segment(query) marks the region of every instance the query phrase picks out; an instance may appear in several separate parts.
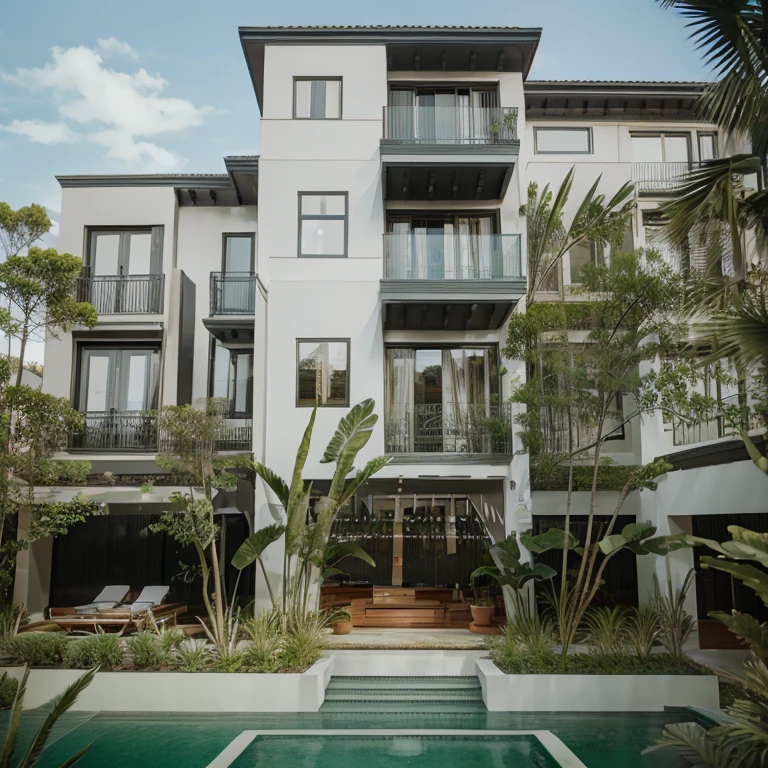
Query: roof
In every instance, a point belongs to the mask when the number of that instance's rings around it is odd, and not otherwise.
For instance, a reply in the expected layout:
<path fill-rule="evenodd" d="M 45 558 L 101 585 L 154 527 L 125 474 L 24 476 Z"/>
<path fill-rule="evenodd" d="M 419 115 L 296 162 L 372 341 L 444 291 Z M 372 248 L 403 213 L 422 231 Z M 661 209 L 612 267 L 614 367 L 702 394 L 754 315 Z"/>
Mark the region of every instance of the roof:
<path fill-rule="evenodd" d="M 267 45 L 385 45 L 387 49 L 387 66 L 390 71 L 429 70 L 462 71 L 518 71 L 527 76 L 543 30 L 537 27 L 481 26 L 441 26 L 375 25 L 371 26 L 303 26 L 239 27 L 239 35 L 260 109 L 263 113 L 264 67 L 264 50 Z"/>
<path fill-rule="evenodd" d="M 227 170 L 226 174 L 204 173 L 170 174 L 123 174 L 61 175 L 55 177 L 62 188 L 91 188 L 170 187 L 174 189 L 181 205 L 236 205 L 241 204 L 252 205 L 257 204 L 259 155 L 254 155 L 225 156 L 224 160 Z M 207 197 L 204 193 L 198 198 L 197 192 L 208 193 Z"/>

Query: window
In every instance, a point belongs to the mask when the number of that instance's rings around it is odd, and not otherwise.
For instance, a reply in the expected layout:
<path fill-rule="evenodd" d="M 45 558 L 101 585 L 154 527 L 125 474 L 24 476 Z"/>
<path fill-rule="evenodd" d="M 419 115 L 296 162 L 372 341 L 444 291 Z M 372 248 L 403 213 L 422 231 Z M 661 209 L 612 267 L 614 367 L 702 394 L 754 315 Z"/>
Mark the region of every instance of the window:
<path fill-rule="evenodd" d="M 137 275 L 159 274 L 162 270 L 162 245 L 163 227 L 149 227 L 148 228 L 120 230 L 110 229 L 90 229 L 89 234 L 89 252 L 87 261 L 93 276 Z"/>
<path fill-rule="evenodd" d="M 349 340 L 297 339 L 297 392 L 296 405 L 301 406 L 349 406 Z"/>
<path fill-rule="evenodd" d="M 582 242 L 569 249 L 570 271 L 570 284 L 577 284 L 582 281 L 583 271 L 584 267 L 589 264 L 596 265 L 602 265 L 604 260 L 603 248 L 600 244 L 594 243 Z"/>
<path fill-rule="evenodd" d="M 249 348 L 243 349 L 230 349 L 222 345 L 214 339 L 211 349 L 211 365 L 210 370 L 209 393 L 211 397 L 227 401 L 227 414 L 234 418 L 251 418 L 253 411 L 253 350 Z"/>
<path fill-rule="evenodd" d="M 717 157 L 717 138 L 716 134 L 710 133 L 699 133 L 698 136 L 699 160 L 704 161 L 713 159 Z"/>
<path fill-rule="evenodd" d="M 312 79 L 308 78 L 294 78 L 294 119 L 341 119 L 342 78 Z"/>
<path fill-rule="evenodd" d="M 348 198 L 347 193 L 299 193 L 299 256 L 340 257 L 347 257 L 347 226 Z"/>
<path fill-rule="evenodd" d="M 227 273 L 253 273 L 255 264 L 255 237 L 251 232 L 244 234 L 223 234 L 223 243 L 222 272 Z"/>
<path fill-rule="evenodd" d="M 665 133 L 653 134 L 641 133 L 639 134 L 631 134 L 631 143 L 634 162 L 661 162 L 688 163 L 690 159 L 690 133 Z"/>
<path fill-rule="evenodd" d="M 159 350 L 143 348 L 119 349 L 115 348 L 83 347 L 81 357 L 79 400 L 79 409 L 84 412 L 138 412 L 154 408 L 157 403 L 157 391 L 159 380 Z"/>
<path fill-rule="evenodd" d="M 587 127 L 581 128 L 534 128 L 535 154 L 580 154 L 592 152 L 592 140 L 591 129 Z"/>

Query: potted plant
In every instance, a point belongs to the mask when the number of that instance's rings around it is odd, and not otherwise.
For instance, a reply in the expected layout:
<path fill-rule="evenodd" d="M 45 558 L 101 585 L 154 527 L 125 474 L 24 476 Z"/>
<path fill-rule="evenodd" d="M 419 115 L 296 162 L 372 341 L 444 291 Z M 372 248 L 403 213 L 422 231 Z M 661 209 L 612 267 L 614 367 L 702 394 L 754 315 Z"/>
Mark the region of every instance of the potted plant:
<path fill-rule="evenodd" d="M 331 627 L 334 635 L 345 635 L 350 634 L 352 627 L 351 615 L 343 608 L 339 608 L 334 612 L 330 622 Z"/>
<path fill-rule="evenodd" d="M 495 612 L 495 607 L 493 602 L 490 597 L 488 588 L 483 588 L 479 590 L 475 589 L 472 600 L 470 604 L 470 609 L 472 614 L 473 622 L 476 626 L 490 626 L 492 623 L 492 618 Z"/>

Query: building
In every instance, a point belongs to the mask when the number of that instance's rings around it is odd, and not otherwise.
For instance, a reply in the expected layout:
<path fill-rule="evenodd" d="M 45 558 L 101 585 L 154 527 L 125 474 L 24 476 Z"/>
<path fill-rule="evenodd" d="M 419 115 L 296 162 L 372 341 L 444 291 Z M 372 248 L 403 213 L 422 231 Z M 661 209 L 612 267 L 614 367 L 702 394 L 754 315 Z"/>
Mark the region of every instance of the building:
<path fill-rule="evenodd" d="M 610 195 L 628 180 L 636 183 L 637 209 L 626 247 L 658 246 L 653 209 L 693 163 L 734 150 L 733 141 L 693 112 L 703 83 L 541 82 L 528 80 L 540 29 L 432 27 L 244 27 L 239 34 L 261 114 L 259 155 L 224 158 L 224 174 L 59 177 L 63 198 L 59 248 L 84 257 L 80 290 L 99 310 L 98 325 L 46 343 L 44 390 L 68 398 L 86 413 L 87 432 L 74 438 L 69 450 L 120 480 L 106 491 L 119 537 L 108 520 L 94 521 L 105 545 L 124 540 L 107 563 L 77 570 L 86 552 L 82 535 L 36 545 L 20 567 L 35 575 L 17 582 L 17 592 L 36 610 L 60 600 L 81 600 L 126 557 L 142 561 L 125 578 L 170 578 L 178 569 L 174 552 L 135 548 L 131 531 L 160 509 L 174 486 L 137 489 L 156 468 L 157 435 L 150 410 L 216 396 L 228 399 L 230 420 L 220 442 L 221 450 L 247 450 L 284 477 L 291 474 L 296 448 L 318 393 L 319 405 L 314 439 L 304 474 L 320 489 L 332 473 L 320 460 L 326 441 L 349 406 L 373 397 L 380 419 L 360 461 L 388 453 L 394 460 L 371 481 L 338 530 L 355 533 L 367 516 L 384 522 L 371 544 L 378 568 L 356 572 L 358 579 L 392 586 L 466 584 L 488 538 L 558 520 L 564 509 L 563 491 L 530 490 L 527 456 L 520 454 L 509 389 L 522 364 L 502 357 L 508 321 L 526 291 L 525 219 L 519 214 L 530 181 L 557 186 L 572 166 L 578 168 L 569 212 L 601 173 L 600 190 Z M 661 530 L 689 530 L 695 516 L 723 512 L 722 496 L 751 487 L 743 459 L 718 471 L 718 493 L 707 492 L 706 450 L 721 454 L 717 424 L 687 435 L 684 426 L 652 421 L 627 425 L 606 448 L 618 464 L 637 464 L 696 445 L 714 446 L 696 454 L 700 468 L 669 474 L 653 498 L 634 494 L 624 509 L 629 519 L 652 519 Z M 264 486 L 244 481 L 228 504 L 246 515 L 232 526 L 230 544 L 271 520 Z M 627 567 L 626 599 L 637 600 L 649 592 L 656 563 L 639 561 Z M 578 283 L 579 267 L 597 255 L 579 247 L 567 255 L 552 288 Z M 691 471 L 703 495 L 696 503 L 680 486 Z M 279 572 L 283 555 L 275 545 L 267 558 L 269 571 Z M 693 253 L 666 253 L 676 263 L 696 261 Z M 733 472 L 736 486 L 721 487 L 721 472 Z M 600 509 L 611 509 L 615 492 L 603 492 Z M 687 554 L 674 567 L 685 571 Z M 576 513 L 586 510 L 579 493 Z"/>

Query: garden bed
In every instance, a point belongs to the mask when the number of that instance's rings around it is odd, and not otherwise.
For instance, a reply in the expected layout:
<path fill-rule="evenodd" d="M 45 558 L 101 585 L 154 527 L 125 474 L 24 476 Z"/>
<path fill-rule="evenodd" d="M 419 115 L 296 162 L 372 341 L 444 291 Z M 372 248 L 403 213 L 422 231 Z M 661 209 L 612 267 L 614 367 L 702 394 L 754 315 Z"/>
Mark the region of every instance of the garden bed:
<path fill-rule="evenodd" d="M 654 662 L 628 673 L 617 666 L 609 674 L 601 673 L 594 660 L 577 659 L 574 655 L 562 669 L 574 671 L 514 673 L 506 674 L 489 658 L 476 660 L 476 670 L 482 686 L 483 699 L 489 711 L 508 711 L 591 712 L 610 711 L 659 712 L 670 706 L 687 706 L 692 705 L 715 710 L 719 708 L 718 677 L 694 665 L 685 664 L 670 667 L 669 660 Z M 595 671 L 585 674 L 578 671 L 593 664 Z M 586 657 L 591 654 L 579 654 Z"/>
<path fill-rule="evenodd" d="M 330 678 L 333 659 L 325 656 L 303 673 L 232 673 L 208 671 L 195 673 L 131 671 L 99 672 L 73 705 L 72 711 L 171 712 L 317 712 L 324 700 L 325 688 Z M 33 708 L 43 705 L 83 674 L 84 670 L 70 669 L 32 668 L 27 686 L 26 707 Z M 16 679 L 22 679 L 23 667 L 5 667 L 0 669 Z"/>

